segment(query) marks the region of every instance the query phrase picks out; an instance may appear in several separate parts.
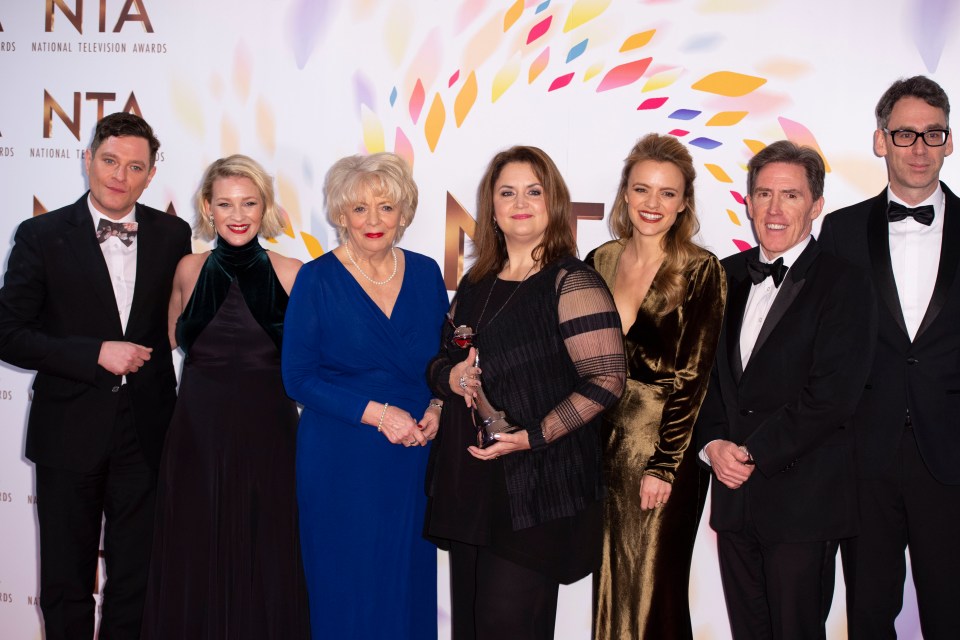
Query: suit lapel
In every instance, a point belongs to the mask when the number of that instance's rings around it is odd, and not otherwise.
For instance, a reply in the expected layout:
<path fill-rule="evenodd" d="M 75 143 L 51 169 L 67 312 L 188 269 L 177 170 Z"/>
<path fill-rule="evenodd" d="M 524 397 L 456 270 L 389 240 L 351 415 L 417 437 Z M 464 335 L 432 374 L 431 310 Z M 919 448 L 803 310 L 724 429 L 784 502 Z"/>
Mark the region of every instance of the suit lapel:
<path fill-rule="evenodd" d="M 885 190 L 873 200 L 868 216 L 867 227 L 867 236 L 869 254 L 874 280 L 879 296 L 883 301 L 897 324 L 905 336 L 909 336 L 902 311 L 891 261 L 889 242 L 889 226 L 886 216 L 887 195 Z"/>
<path fill-rule="evenodd" d="M 151 218 L 143 212 L 141 207 L 137 203 L 136 208 L 137 233 L 136 248 L 137 253 L 136 262 L 136 276 L 133 299 L 131 305 L 130 315 L 127 322 L 127 333 L 131 334 L 131 328 L 136 328 L 140 316 L 144 311 L 144 300 L 153 295 L 154 288 L 151 277 L 152 271 L 151 266 L 157 264 L 155 256 L 158 249 L 158 243 L 154 237 L 155 227 Z"/>
<path fill-rule="evenodd" d="M 940 256 L 935 286 L 931 299 L 914 340 L 919 338 L 934 321 L 947 300 L 947 295 L 952 286 L 960 260 L 960 221 L 956 221 L 956 216 L 960 215 L 960 200 L 942 183 L 940 184 L 946 196 Z"/>
<path fill-rule="evenodd" d="M 116 325 L 112 328 L 118 336 L 123 334 L 116 299 L 110 280 L 110 275 L 103 254 L 97 241 L 91 214 L 87 202 L 87 194 L 75 203 L 69 221 L 71 228 L 68 232 L 65 241 L 74 253 L 81 269 L 89 273 L 88 279 L 100 306 Z"/>
<path fill-rule="evenodd" d="M 752 284 L 748 277 L 731 286 L 728 302 L 729 309 L 727 339 L 727 351 L 730 369 L 736 382 L 739 383 L 743 373 L 742 358 L 740 347 L 740 334 L 747 301 Z"/>
<path fill-rule="evenodd" d="M 801 291 L 806 281 L 806 274 L 809 268 L 820 252 L 815 239 L 811 239 L 808 245 L 801 254 L 794 265 L 791 265 L 784 280 L 779 289 L 758 335 L 748 365 L 755 360 L 754 356 L 762 347 Z"/>

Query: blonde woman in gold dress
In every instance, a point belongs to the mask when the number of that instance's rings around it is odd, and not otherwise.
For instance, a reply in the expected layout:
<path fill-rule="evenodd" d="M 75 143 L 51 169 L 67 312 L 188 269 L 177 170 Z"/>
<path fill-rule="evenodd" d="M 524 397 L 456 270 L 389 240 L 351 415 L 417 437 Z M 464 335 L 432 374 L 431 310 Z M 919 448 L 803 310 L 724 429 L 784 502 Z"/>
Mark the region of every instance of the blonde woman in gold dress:
<path fill-rule="evenodd" d="M 697 465 L 694 451 L 688 451 L 692 430 L 706 389 L 719 335 L 725 299 L 725 277 L 717 257 L 691 242 L 699 227 L 694 204 L 695 171 L 690 153 L 676 138 L 649 133 L 636 144 L 626 160 L 609 223 L 616 238 L 594 250 L 585 260 L 601 274 L 612 292 L 622 323 L 628 370 L 627 386 L 620 403 L 605 414 L 602 434 L 608 498 L 605 507 L 602 567 L 595 575 L 595 639 L 637 639 L 680 640 L 692 638 L 688 598 L 689 573 L 694 542 L 710 477 Z"/>

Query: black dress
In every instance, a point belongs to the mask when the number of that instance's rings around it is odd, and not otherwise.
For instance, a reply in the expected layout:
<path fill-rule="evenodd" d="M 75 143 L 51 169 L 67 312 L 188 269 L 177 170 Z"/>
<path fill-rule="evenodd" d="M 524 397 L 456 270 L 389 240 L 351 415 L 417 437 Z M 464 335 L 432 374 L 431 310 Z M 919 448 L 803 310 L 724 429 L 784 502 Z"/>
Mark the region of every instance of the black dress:
<path fill-rule="evenodd" d="M 256 241 L 239 249 L 222 242 L 205 263 L 192 298 L 178 324 L 178 334 L 187 351 L 178 400 L 166 442 L 158 486 L 156 529 L 142 634 L 142 639 L 309 639 L 308 608 L 299 547 L 294 468 L 298 416 L 295 404 L 285 395 L 280 372 L 279 334 L 286 297 L 263 250 Z M 244 298 L 253 298 L 260 310 L 258 322 Z M 280 313 L 280 322 L 266 322 L 270 314 Z M 258 295 L 244 295 L 253 285 Z"/>

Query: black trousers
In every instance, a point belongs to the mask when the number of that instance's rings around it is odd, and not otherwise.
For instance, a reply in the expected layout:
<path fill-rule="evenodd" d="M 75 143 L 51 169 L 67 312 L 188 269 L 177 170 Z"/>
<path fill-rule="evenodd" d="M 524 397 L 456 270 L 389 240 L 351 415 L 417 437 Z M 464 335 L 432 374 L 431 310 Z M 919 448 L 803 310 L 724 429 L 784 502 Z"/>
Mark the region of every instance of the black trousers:
<path fill-rule="evenodd" d="M 488 548 L 452 541 L 449 554 L 451 579 L 452 640 L 550 640 L 554 638 L 559 583 L 538 572 L 499 557 Z"/>
<path fill-rule="evenodd" d="M 40 539 L 40 604 L 43 615 L 46 640 L 85 640 L 94 638 L 95 593 L 102 523 L 104 556 L 107 578 L 104 585 L 99 640 L 136 640 L 139 635 L 150 556 L 154 518 L 156 472 L 145 460 L 135 433 L 129 399 L 124 388 L 110 446 L 104 459 L 87 473 L 40 466 L 36 466 L 37 503 Z"/>
<path fill-rule="evenodd" d="M 943 485 L 930 475 L 920 455 L 912 429 L 906 427 L 900 443 L 897 463 L 881 477 L 861 480 L 858 487 L 860 502 L 860 535 L 841 545 L 846 586 L 848 630 L 850 640 L 884 640 L 896 638 L 895 621 L 902 608 L 904 583 L 906 575 L 905 549 L 909 547 L 913 580 L 916 590 L 922 634 L 925 640 L 955 640 L 960 637 L 960 539 L 960 486 Z"/>
<path fill-rule="evenodd" d="M 744 530 L 736 532 L 718 532 L 718 552 L 722 583 L 733 640 L 824 640 L 825 624 L 833 598 L 837 541 L 825 541 L 790 543 L 763 542 L 748 515 Z"/>

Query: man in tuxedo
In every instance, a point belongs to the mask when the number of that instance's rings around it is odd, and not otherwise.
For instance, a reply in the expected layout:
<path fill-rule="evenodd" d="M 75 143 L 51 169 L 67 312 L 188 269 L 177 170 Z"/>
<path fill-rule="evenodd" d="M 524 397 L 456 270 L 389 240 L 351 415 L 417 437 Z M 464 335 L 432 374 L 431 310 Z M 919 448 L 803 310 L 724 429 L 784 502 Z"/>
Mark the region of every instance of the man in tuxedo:
<path fill-rule="evenodd" d="M 40 600 L 47 640 L 73 640 L 94 638 L 94 590 L 102 520 L 107 578 L 103 592 L 100 640 L 138 639 L 152 538 L 156 476 L 164 435 L 173 411 L 176 384 L 167 325 L 172 279 L 179 259 L 190 251 L 190 227 L 178 218 L 136 203 L 153 176 L 159 143 L 149 125 L 138 116 L 118 112 L 100 120 L 84 159 L 90 188 L 76 203 L 23 222 L 17 231 L 0 294 L 0 360 L 36 372 L 26 440 L 26 455 L 35 465 L 40 544 Z"/>
<path fill-rule="evenodd" d="M 867 376 L 876 332 L 876 307 L 865 273 L 836 257 L 824 254 L 811 235 L 812 224 L 823 208 L 824 163 L 816 151 L 779 140 L 759 152 L 748 162 L 747 207 L 760 246 L 725 259 L 729 294 L 715 365 L 696 429 L 699 457 L 713 471 L 711 525 L 717 532 L 721 577 L 734 639 L 822 638 L 833 591 L 835 558 L 838 540 L 857 533 L 853 433 L 847 426 Z"/>
<path fill-rule="evenodd" d="M 876 108 L 877 127 L 873 139 L 874 153 L 886 161 L 889 184 L 878 196 L 827 215 L 820 236 L 825 251 L 839 255 L 868 271 L 879 302 L 879 327 L 875 361 L 854 418 L 861 519 L 860 535 L 842 546 L 847 594 L 849 632 L 852 640 L 880 640 L 896 637 L 894 622 L 901 608 L 906 568 L 904 549 L 909 547 L 922 631 L 925 640 L 960 639 L 960 556 L 956 549 L 960 536 L 960 277 L 960 200 L 938 179 L 944 160 L 953 150 L 947 95 L 939 85 L 924 76 L 896 81 L 882 96 Z"/>

